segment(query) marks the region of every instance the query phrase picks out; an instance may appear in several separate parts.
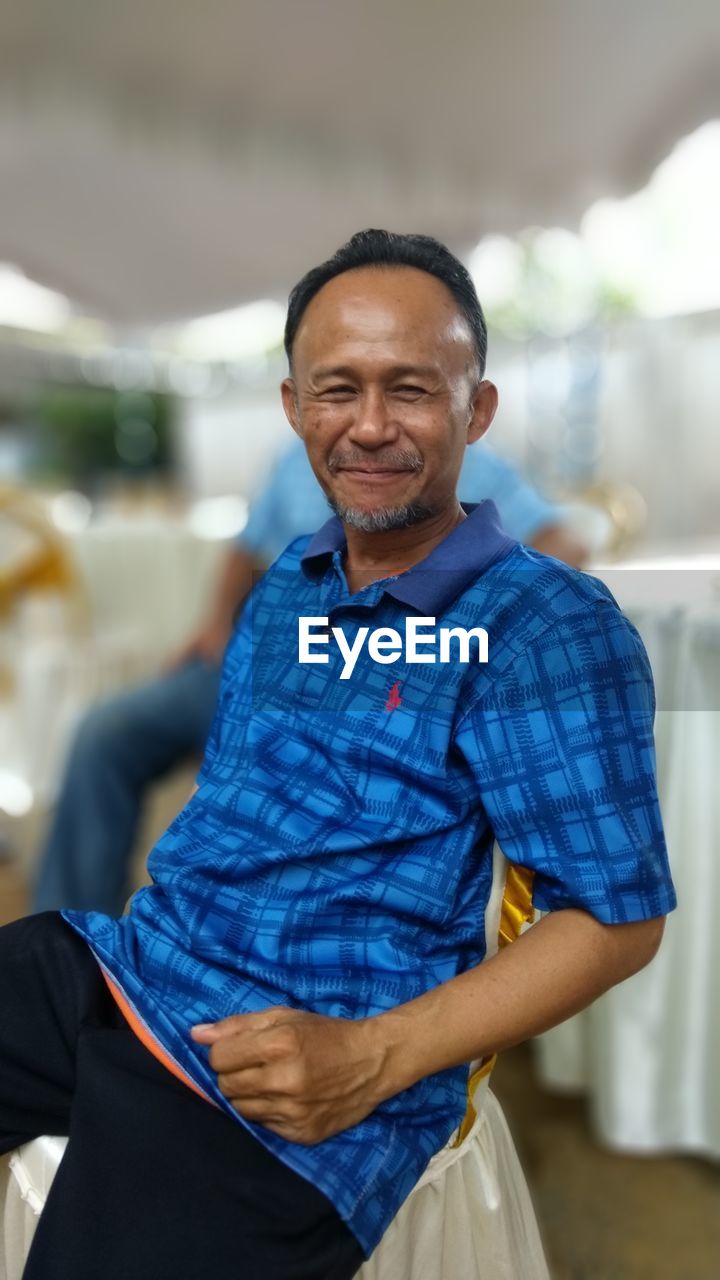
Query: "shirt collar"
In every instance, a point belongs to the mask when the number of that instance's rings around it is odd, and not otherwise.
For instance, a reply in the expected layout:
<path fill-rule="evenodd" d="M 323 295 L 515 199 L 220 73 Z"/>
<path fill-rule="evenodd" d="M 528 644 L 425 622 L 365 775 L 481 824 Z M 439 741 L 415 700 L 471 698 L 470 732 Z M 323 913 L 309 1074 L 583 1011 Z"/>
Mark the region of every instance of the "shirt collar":
<path fill-rule="evenodd" d="M 419 563 L 396 578 L 388 580 L 383 592 L 400 602 L 416 608 L 425 614 L 434 616 L 440 613 L 487 568 L 517 543 L 502 530 L 498 509 L 490 499 L 477 504 L 461 504 L 468 517 L 457 526 Z M 346 542 L 343 526 L 338 517 L 332 517 L 315 534 L 301 559 L 302 568 L 308 577 L 318 580 L 322 577 L 334 552 L 345 548 Z"/>

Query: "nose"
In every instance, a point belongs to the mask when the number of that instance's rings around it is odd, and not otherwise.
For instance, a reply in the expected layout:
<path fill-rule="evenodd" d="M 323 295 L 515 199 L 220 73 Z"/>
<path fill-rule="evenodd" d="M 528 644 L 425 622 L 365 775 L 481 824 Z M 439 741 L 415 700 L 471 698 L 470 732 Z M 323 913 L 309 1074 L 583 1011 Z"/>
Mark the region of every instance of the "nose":
<path fill-rule="evenodd" d="M 359 447 L 370 449 L 378 448 L 396 440 L 399 432 L 398 422 L 394 421 L 382 389 L 368 389 L 358 401 L 356 415 L 348 433 L 348 438 Z"/>

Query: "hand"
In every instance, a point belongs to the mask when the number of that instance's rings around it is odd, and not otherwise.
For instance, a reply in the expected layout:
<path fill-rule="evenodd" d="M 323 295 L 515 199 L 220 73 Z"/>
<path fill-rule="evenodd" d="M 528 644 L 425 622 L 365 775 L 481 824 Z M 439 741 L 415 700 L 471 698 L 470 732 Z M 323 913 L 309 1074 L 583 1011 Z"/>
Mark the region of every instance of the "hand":
<path fill-rule="evenodd" d="M 359 1122 L 393 1091 L 382 1087 L 386 1056 L 380 1035 L 378 1019 L 350 1020 L 323 1016 L 279 1006 L 259 1013 L 232 1016 L 213 1024 L 201 1024 L 192 1028 L 192 1038 L 198 1043 L 210 1046 L 209 1063 L 218 1074 L 218 1087 L 241 1115 L 294 1142 L 311 1146 Z"/>
<path fill-rule="evenodd" d="M 194 659 L 199 659 L 215 665 L 220 664 L 231 633 L 231 626 L 223 621 L 211 621 L 194 636 L 187 644 L 171 657 L 167 665 L 168 669 L 172 670 Z"/>

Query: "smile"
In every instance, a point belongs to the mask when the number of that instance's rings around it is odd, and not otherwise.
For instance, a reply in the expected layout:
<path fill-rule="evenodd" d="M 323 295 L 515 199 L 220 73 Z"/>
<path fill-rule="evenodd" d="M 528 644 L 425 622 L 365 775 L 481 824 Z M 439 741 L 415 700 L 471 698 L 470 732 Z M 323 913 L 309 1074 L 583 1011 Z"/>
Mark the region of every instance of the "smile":
<path fill-rule="evenodd" d="M 406 468 L 400 469 L 382 470 L 355 468 L 343 468 L 336 474 L 342 474 L 354 479 L 362 481 L 376 481 L 391 480 L 399 476 L 414 474 L 411 470 Z"/>

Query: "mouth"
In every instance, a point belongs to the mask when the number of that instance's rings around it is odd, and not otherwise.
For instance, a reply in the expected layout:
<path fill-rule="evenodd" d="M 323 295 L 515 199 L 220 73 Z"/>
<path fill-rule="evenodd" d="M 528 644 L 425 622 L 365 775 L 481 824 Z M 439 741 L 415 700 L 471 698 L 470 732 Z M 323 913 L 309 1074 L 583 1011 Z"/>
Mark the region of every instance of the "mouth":
<path fill-rule="evenodd" d="M 377 467 L 355 466 L 347 466 L 338 469 L 344 473 L 366 475 L 387 475 L 406 474 L 411 473 L 412 469 L 407 467 Z"/>
<path fill-rule="evenodd" d="M 340 453 L 331 455 L 328 460 L 328 469 L 332 475 L 336 476 L 341 474 L 360 481 L 381 481 L 420 473 L 423 469 L 423 461 L 420 457 L 408 450 L 397 449 L 384 455 L 372 456 L 370 451 L 364 454 L 358 451 L 347 451 L 344 456 Z"/>
<path fill-rule="evenodd" d="M 359 482 L 370 483 L 391 482 L 399 477 L 415 474 L 410 468 L 380 468 L 347 467 L 339 468 L 336 474 L 341 474 Z"/>

